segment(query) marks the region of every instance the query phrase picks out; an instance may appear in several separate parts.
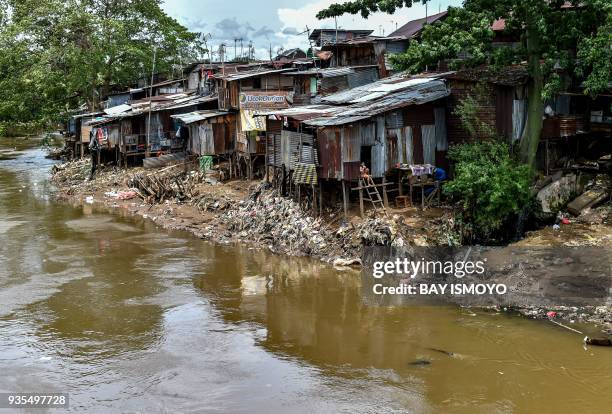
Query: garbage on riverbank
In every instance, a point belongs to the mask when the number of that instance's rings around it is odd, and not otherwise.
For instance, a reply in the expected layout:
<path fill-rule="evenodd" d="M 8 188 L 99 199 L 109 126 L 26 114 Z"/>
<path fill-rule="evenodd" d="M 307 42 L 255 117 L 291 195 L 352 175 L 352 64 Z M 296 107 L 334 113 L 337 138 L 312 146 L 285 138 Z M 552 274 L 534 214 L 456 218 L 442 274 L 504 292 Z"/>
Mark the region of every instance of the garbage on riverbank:
<path fill-rule="evenodd" d="M 330 262 L 340 258 L 353 262 L 354 258 L 360 257 L 362 246 L 389 245 L 406 245 L 409 239 L 408 228 L 402 225 L 401 216 L 358 219 L 335 226 L 333 221 L 326 221 L 321 217 L 315 218 L 303 211 L 295 201 L 281 197 L 266 185 L 262 184 L 252 192 L 248 199 L 240 202 L 237 208 L 231 208 L 222 215 L 222 219 L 228 223 L 229 229 L 237 233 L 240 239 L 248 239 L 267 246 L 272 250 L 298 256 L 308 255 L 321 257 Z"/>

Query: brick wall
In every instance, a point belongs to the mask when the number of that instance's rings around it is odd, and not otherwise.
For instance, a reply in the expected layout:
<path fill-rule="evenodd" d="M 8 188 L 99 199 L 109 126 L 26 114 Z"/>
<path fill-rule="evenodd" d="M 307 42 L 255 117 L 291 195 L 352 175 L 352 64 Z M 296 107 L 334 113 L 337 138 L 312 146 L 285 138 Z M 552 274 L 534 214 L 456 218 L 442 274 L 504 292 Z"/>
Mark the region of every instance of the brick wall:
<path fill-rule="evenodd" d="M 471 140 L 467 132 L 462 126 L 460 118 L 454 114 L 455 110 L 461 101 L 470 95 L 478 102 L 478 116 L 480 120 L 491 126 L 494 131 L 496 128 L 496 89 L 490 84 L 484 82 L 477 92 L 477 83 L 468 81 L 454 80 L 450 79 L 449 84 L 452 93 L 447 99 L 447 109 L 446 113 L 447 119 L 447 130 L 449 145 L 465 142 Z"/>

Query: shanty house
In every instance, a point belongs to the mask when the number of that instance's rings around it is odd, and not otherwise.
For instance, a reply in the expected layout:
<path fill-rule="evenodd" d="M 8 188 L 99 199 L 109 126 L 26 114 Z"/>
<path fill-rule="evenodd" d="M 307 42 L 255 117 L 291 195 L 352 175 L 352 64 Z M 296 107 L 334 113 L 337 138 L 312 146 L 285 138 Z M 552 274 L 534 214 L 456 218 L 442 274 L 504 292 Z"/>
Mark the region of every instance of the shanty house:
<path fill-rule="evenodd" d="M 331 68 L 312 68 L 304 70 L 294 71 L 284 73 L 283 76 L 290 76 L 294 78 L 293 101 L 294 105 L 306 105 L 311 103 L 317 97 L 322 97 L 359 86 L 374 82 L 378 80 L 378 73 L 376 65 L 368 65 L 364 66 Z"/>
<path fill-rule="evenodd" d="M 258 111 L 272 109 L 281 109 L 288 108 L 293 101 L 293 78 L 289 76 L 283 76 L 283 73 L 294 70 L 290 68 L 282 69 L 276 69 L 258 68 L 258 69 L 239 72 L 217 75 L 219 104 L 220 110 L 236 113 L 235 143 L 234 147 L 238 171 L 244 171 L 248 177 L 252 178 L 257 162 L 261 161 L 262 166 L 266 150 L 265 141 L 267 125 L 262 118 L 255 116 Z"/>
<path fill-rule="evenodd" d="M 374 31 L 370 30 L 358 30 L 336 29 L 314 29 L 309 36 L 309 40 L 314 43 L 315 46 L 320 47 L 324 46 L 328 44 L 333 44 L 344 41 L 358 38 L 370 35 Z"/>
<path fill-rule="evenodd" d="M 386 36 L 375 36 L 370 34 L 360 36 L 340 38 L 336 41 L 332 41 L 322 44 L 322 52 L 331 52 L 331 67 L 337 67 L 350 66 L 377 65 L 380 78 L 390 76 L 393 72 L 393 68 L 389 61 L 389 55 L 402 53 L 406 51 L 411 40 L 419 38 L 425 25 L 434 23 L 445 18 L 448 12 L 443 12 L 423 18 L 413 20 L 396 29 Z"/>
<path fill-rule="evenodd" d="M 203 110 L 180 114 L 170 116 L 179 121 L 184 130 L 179 125 L 179 131 L 187 135 L 187 143 L 186 147 L 188 152 L 194 155 L 201 156 L 213 156 L 221 158 L 228 158 L 232 153 L 234 149 L 234 141 L 236 122 L 236 114 L 217 110 Z"/>
<path fill-rule="evenodd" d="M 399 164 L 438 164 L 444 160 L 447 148 L 445 99 L 450 93 L 444 79 L 433 77 L 414 77 L 396 76 L 324 97 L 319 104 L 266 112 L 269 121 L 281 122 L 281 133 L 269 134 L 267 165 L 275 170 L 274 176 L 278 182 L 285 183 L 289 176 L 294 184 L 342 183 L 345 204 L 349 198 L 346 189 L 360 178 L 360 164 L 365 163 L 374 179 L 383 179 Z"/>
<path fill-rule="evenodd" d="M 334 113 L 332 117 L 324 117 L 307 120 L 304 124 L 317 128 L 317 136 L 321 161 L 320 178 L 350 181 L 358 179 L 359 164 L 363 162 L 369 168 L 373 178 L 382 178 L 396 164 L 434 164 L 444 158 L 447 148 L 445 99 L 450 93 L 444 80 L 433 78 L 405 78 L 400 76 L 382 80 L 374 83 L 326 97 L 322 102 L 334 105 L 348 105 L 343 111 Z"/>

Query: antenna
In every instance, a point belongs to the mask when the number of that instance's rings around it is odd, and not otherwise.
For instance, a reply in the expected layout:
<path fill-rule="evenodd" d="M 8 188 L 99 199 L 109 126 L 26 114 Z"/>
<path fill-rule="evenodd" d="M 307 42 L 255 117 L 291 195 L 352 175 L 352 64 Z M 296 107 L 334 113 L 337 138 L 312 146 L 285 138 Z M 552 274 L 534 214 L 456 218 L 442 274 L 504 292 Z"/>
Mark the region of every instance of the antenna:
<path fill-rule="evenodd" d="M 241 38 L 239 39 L 240 43 L 240 59 L 243 59 L 244 55 L 243 54 L 243 38 Z"/>

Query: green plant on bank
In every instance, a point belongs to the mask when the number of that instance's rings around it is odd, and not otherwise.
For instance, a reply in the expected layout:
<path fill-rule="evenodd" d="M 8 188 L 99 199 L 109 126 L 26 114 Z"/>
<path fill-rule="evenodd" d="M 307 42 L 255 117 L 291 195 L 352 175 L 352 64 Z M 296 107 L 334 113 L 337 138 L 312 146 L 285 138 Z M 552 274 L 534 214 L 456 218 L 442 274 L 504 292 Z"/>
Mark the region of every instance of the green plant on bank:
<path fill-rule="evenodd" d="M 457 145 L 449 149 L 449 157 L 454 163 L 454 179 L 445 184 L 444 191 L 452 200 L 457 201 L 461 207 L 461 221 L 468 238 L 484 241 L 490 240 L 512 218 L 519 214 L 528 203 L 531 197 L 530 192 L 531 173 L 529 167 L 516 161 L 512 155 L 507 144 L 488 139 L 482 141 Z"/>

